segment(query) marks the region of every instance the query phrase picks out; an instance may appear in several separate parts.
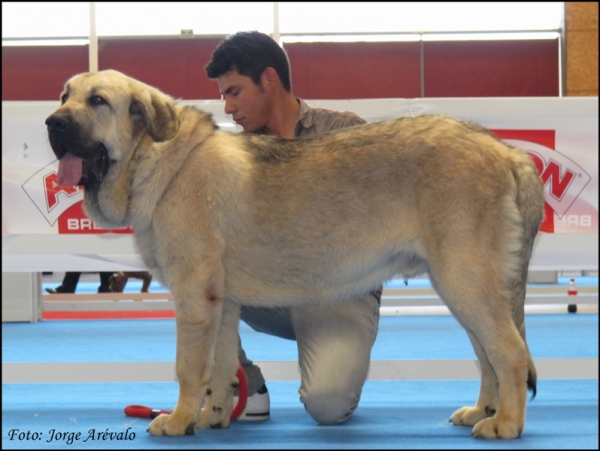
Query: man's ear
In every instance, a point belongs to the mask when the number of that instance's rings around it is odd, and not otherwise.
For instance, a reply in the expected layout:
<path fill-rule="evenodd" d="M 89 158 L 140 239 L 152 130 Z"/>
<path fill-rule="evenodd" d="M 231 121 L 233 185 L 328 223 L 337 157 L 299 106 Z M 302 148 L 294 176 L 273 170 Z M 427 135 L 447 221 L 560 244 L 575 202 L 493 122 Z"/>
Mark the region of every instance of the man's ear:
<path fill-rule="evenodd" d="M 266 85 L 272 93 L 281 83 L 279 77 L 275 69 L 271 67 L 267 67 L 264 71 L 262 76 L 266 83 Z"/>

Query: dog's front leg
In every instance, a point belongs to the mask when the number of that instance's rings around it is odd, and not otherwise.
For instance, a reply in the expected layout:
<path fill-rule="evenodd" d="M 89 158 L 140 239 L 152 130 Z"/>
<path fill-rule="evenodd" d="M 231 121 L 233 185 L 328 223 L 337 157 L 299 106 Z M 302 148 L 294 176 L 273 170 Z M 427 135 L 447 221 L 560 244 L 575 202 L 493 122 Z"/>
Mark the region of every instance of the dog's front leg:
<path fill-rule="evenodd" d="M 240 305 L 224 300 L 220 326 L 218 330 L 215 351 L 215 364 L 207 393 L 206 402 L 202 410 L 200 420 L 198 424 L 198 428 L 224 428 L 229 426 L 232 408 L 233 392 L 240 382 L 236 376 L 238 357 L 238 330 L 240 310 Z"/>
<path fill-rule="evenodd" d="M 176 407 L 171 415 L 162 415 L 154 419 L 147 430 L 153 435 L 162 435 L 177 436 L 194 434 L 199 417 L 201 407 L 206 396 L 214 362 L 214 351 L 223 305 L 223 284 L 214 283 L 214 279 L 209 279 L 209 283 L 203 283 L 200 290 L 196 291 L 192 288 L 200 286 L 191 283 L 183 284 L 174 284 L 174 287 L 188 287 L 192 289 L 172 289 L 176 310 L 177 339 L 176 372 L 179 383 L 179 397 Z M 204 294 L 199 300 L 194 294 L 199 292 Z"/>

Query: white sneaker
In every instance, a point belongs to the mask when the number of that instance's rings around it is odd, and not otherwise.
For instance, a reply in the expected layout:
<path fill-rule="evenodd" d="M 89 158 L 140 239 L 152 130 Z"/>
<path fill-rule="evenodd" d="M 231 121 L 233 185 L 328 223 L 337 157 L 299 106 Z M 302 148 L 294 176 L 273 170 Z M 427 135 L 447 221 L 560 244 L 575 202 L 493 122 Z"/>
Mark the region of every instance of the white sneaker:
<path fill-rule="evenodd" d="M 253 395 L 248 397 L 245 409 L 237 420 L 241 421 L 251 421 L 268 420 L 270 417 L 270 397 L 266 385 L 264 385 Z M 238 396 L 233 396 L 233 405 L 236 406 L 238 402 Z"/>

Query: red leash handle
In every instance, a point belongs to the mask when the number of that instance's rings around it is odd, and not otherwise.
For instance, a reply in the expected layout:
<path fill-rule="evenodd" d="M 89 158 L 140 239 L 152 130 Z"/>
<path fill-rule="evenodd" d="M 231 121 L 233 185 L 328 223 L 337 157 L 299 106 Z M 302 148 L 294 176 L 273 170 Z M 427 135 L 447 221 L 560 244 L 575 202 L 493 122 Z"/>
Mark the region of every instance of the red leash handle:
<path fill-rule="evenodd" d="M 149 407 L 138 405 L 128 405 L 124 410 L 124 412 L 127 416 L 134 417 L 153 419 L 162 414 L 171 414 L 172 412 L 167 410 L 163 410 L 153 409 Z"/>
<path fill-rule="evenodd" d="M 244 371 L 240 363 L 238 362 L 237 376 L 239 380 L 239 393 L 238 402 L 231 413 L 231 421 L 237 420 L 244 410 L 247 404 L 248 392 L 247 382 Z M 123 410 L 126 416 L 153 419 L 162 414 L 170 415 L 173 412 L 166 410 L 153 409 L 149 407 L 138 405 L 129 405 Z"/>
<path fill-rule="evenodd" d="M 237 405 L 233 409 L 231 413 L 231 421 L 234 421 L 238 419 L 244 411 L 247 403 L 248 393 L 248 389 L 247 382 L 244 370 L 239 361 L 238 362 L 238 366 L 237 375 L 239 382 L 239 395 Z"/>

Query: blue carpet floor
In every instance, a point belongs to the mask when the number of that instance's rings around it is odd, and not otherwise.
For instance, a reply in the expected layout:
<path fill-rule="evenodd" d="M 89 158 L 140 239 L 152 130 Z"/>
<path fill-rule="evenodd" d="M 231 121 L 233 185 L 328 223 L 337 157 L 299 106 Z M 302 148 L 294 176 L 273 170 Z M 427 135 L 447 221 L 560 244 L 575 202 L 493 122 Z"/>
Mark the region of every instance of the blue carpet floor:
<path fill-rule="evenodd" d="M 538 395 L 528 406 L 525 433 L 520 439 L 507 441 L 483 441 L 470 437 L 471 428 L 455 427 L 448 423 L 449 416 L 459 407 L 473 404 L 478 395 L 479 380 L 367 380 L 358 409 L 349 421 L 338 427 L 319 427 L 305 412 L 297 393 L 299 381 L 268 381 L 271 398 L 271 420 L 264 422 L 234 422 L 229 429 L 200 431 L 193 436 L 177 438 L 153 437 L 145 432 L 150 420 L 126 417 L 123 413 L 125 405 L 137 403 L 164 409 L 172 408 L 177 398 L 177 383 L 161 382 L 146 383 L 2 384 L 2 449 L 198 449 L 392 449 L 407 448 L 430 449 L 598 449 L 598 379 L 548 380 L 538 380 Z M 2 324 L 2 363 L 66 362 L 173 362 L 175 353 L 175 320 L 92 320 L 88 321 L 45 321 L 34 324 Z M 449 359 L 475 359 L 474 354 L 465 333 L 451 316 L 393 316 L 381 318 L 378 337 L 372 352 L 372 360 Z M 598 314 L 536 314 L 526 316 L 529 345 L 534 358 L 598 358 Z M 246 351 L 251 358 L 264 361 L 297 359 L 296 342 L 256 333 L 242 322 L 240 332 Z M 78 286 L 93 293 L 97 288 L 97 282 Z M 140 290 L 132 280 L 127 290 Z M 409 283 L 409 287 L 427 283 L 416 280 Z M 153 286 L 150 291 L 159 291 L 161 286 Z"/>
<path fill-rule="evenodd" d="M 298 382 L 268 382 L 271 399 L 271 421 L 255 423 L 234 422 L 227 430 L 198 431 L 195 436 L 176 439 L 150 436 L 145 432 L 150 420 L 130 418 L 122 414 L 125 405 L 137 403 L 165 409 L 172 408 L 177 399 L 177 383 L 2 384 L 2 449 L 72 449 L 119 448 L 137 449 L 184 448 L 257 449 L 290 448 L 299 449 L 348 448 L 395 449 L 399 448 L 458 449 L 598 449 L 598 380 L 565 380 L 539 380 L 538 395 L 528 406 L 526 430 L 521 439 L 510 441 L 485 441 L 472 439 L 469 428 L 455 427 L 446 422 L 458 407 L 473 404 L 478 394 L 479 382 L 474 380 L 400 381 L 366 381 L 358 410 L 347 423 L 338 427 L 319 427 L 305 412 L 298 398 Z M 2 363 L 35 362 L 174 361 L 175 333 L 173 320 L 47 321 L 34 324 L 2 324 Z M 381 317 L 379 336 L 371 354 L 374 360 L 475 358 L 464 332 L 451 316 L 401 317 Z M 537 358 L 598 357 L 598 314 L 557 315 L 527 315 L 528 339 L 532 353 Z M 239 330 L 248 355 L 259 360 L 297 359 L 296 342 L 258 334 L 242 323 Z M 81 435 L 72 444 L 50 439 L 52 432 Z M 108 435 L 87 440 L 91 431 Z"/>
<path fill-rule="evenodd" d="M 486 441 L 470 437 L 470 428 L 453 426 L 447 422 L 456 407 L 471 404 L 478 394 L 478 381 L 367 381 L 364 388 L 361 403 L 353 417 L 340 427 L 319 427 L 305 412 L 298 400 L 297 382 L 271 382 L 268 387 L 271 394 L 271 420 L 263 422 L 233 422 L 229 429 L 197 431 L 195 436 L 175 438 L 153 437 L 145 432 L 150 420 L 126 417 L 123 413 L 124 403 L 135 393 L 136 399 L 145 399 L 151 406 L 170 406 L 176 399 L 178 386 L 174 383 L 97 384 L 37 384 L 26 387 L 16 384 L 2 385 L 2 449 L 174 449 L 217 449 L 395 449 L 406 448 L 429 449 L 598 449 L 598 380 L 577 381 L 543 380 L 539 383 L 538 397 L 528 406 L 526 430 L 521 438 L 508 441 Z M 81 434 L 70 446 L 64 441 L 50 440 L 53 430 L 69 434 Z M 112 438 L 89 439 L 90 432 L 121 434 L 122 439 Z M 18 433 L 39 433 L 37 440 L 19 439 Z M 10 430 L 17 430 L 11 441 Z"/>
<path fill-rule="evenodd" d="M 545 283 L 540 283 L 530 284 L 531 286 L 542 287 L 553 287 L 560 286 L 565 288 L 569 286 L 570 279 L 574 278 L 577 286 L 598 286 L 598 276 L 578 276 L 574 277 L 566 276 L 557 277 L 557 284 Z M 418 278 L 416 279 L 410 279 L 407 286 L 402 279 L 393 279 L 385 283 L 383 287 L 390 288 L 402 288 L 406 287 L 411 289 L 420 288 L 432 288 L 430 281 L 426 278 Z M 90 281 L 90 277 L 85 277 L 85 280 L 81 280 L 76 288 L 76 294 L 92 294 L 96 293 L 99 285 L 99 279 L 97 275 L 94 275 L 95 281 Z M 129 293 L 140 292 L 142 284 L 141 280 L 130 278 L 125 287 L 124 292 Z M 160 282 L 153 280 L 150 285 L 149 292 L 166 292 L 167 290 Z M 42 292 L 46 294 L 45 288 L 55 288 L 61 283 L 44 281 L 42 284 Z"/>
<path fill-rule="evenodd" d="M 123 362 L 152 361 L 163 362 L 174 361 L 175 345 L 175 319 L 139 320 L 45 321 L 38 323 L 10 323 L 2 325 L 2 362 Z M 452 316 L 387 316 L 380 319 L 378 336 L 371 354 L 373 360 L 433 359 L 476 359 L 475 354 L 465 332 Z M 527 338 L 531 353 L 536 358 L 598 357 L 598 314 L 534 314 L 526 316 Z M 297 360 L 297 342 L 257 333 L 241 321 L 239 329 L 244 348 L 250 358 L 263 361 L 274 360 Z"/>

